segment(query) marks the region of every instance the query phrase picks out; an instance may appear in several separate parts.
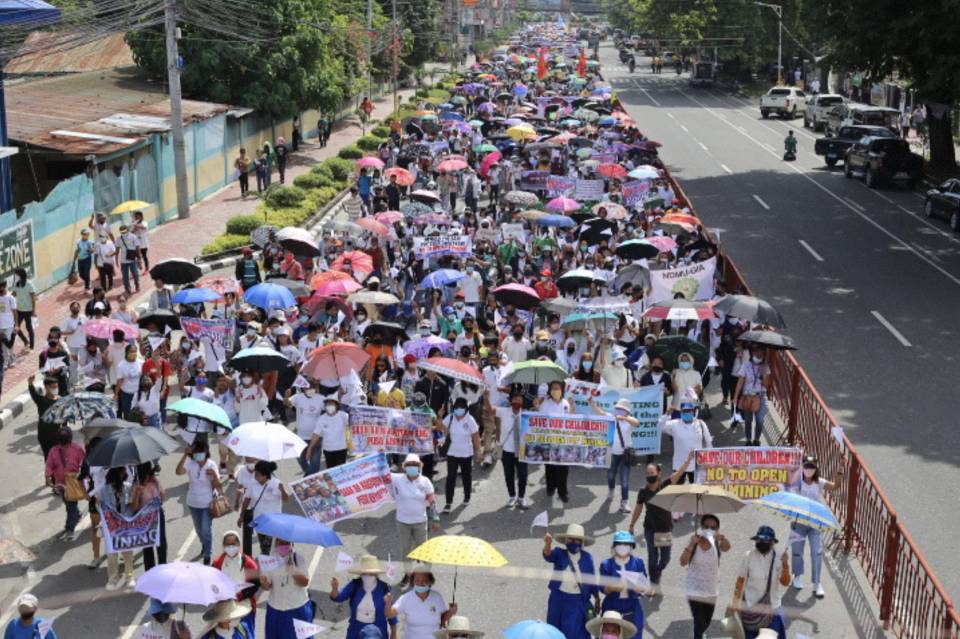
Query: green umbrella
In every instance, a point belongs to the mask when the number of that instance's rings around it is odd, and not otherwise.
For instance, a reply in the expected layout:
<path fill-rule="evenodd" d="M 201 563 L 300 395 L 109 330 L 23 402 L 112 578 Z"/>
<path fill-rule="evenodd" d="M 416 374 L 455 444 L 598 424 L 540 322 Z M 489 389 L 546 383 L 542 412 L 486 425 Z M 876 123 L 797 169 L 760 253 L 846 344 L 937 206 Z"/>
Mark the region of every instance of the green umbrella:
<path fill-rule="evenodd" d="M 467 102 L 466 98 L 463 96 L 454 96 L 450 101 L 451 103 L 456 104 L 466 104 Z"/>
<path fill-rule="evenodd" d="M 618 315 L 612 313 L 602 312 L 577 312 L 565 316 L 560 324 L 565 328 L 571 330 L 601 330 L 605 332 L 610 329 L 616 326 L 619 321 Z"/>
<path fill-rule="evenodd" d="M 656 356 L 662 356 L 666 370 L 672 370 L 676 368 L 679 355 L 688 353 L 694 357 L 694 368 L 698 371 L 703 371 L 706 367 L 709 360 L 709 356 L 706 347 L 700 343 L 685 336 L 676 335 L 659 338 L 648 355 L 650 359 Z"/>
<path fill-rule="evenodd" d="M 472 127 L 477 129 L 481 128 L 484 124 L 484 122 L 480 120 L 475 119 L 471 120 L 470 120 L 468 124 Z"/>
<path fill-rule="evenodd" d="M 586 158 L 590 157 L 593 153 L 592 149 L 587 147 L 583 147 L 576 150 L 576 156 L 580 158 Z"/>
<path fill-rule="evenodd" d="M 518 384 L 537 385 L 564 380 L 569 376 L 566 370 L 552 361 L 542 360 L 532 360 L 516 364 L 513 371 L 504 377 L 504 382 L 508 384 Z"/>
<path fill-rule="evenodd" d="M 232 425 L 228 416 L 223 408 L 212 403 L 195 398 L 184 398 L 167 407 L 169 410 L 191 416 L 211 422 L 228 430 L 232 430 Z"/>
<path fill-rule="evenodd" d="M 477 153 L 488 153 L 500 150 L 495 146 L 491 144 L 482 144 L 474 147 L 474 151 Z"/>

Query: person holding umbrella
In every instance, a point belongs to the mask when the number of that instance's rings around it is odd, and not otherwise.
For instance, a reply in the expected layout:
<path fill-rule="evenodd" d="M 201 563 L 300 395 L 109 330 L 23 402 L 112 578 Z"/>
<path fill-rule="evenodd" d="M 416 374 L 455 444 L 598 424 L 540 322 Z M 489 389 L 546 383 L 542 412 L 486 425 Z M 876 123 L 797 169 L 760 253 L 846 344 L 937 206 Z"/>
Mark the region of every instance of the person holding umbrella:
<path fill-rule="evenodd" d="M 417 562 L 403 581 L 410 580 L 411 588 L 403 594 L 386 614 L 389 619 L 401 615 L 406 623 L 405 639 L 430 639 L 439 633 L 445 637 L 445 627 L 458 610 L 457 603 L 452 603 L 448 607 L 442 595 L 434 589 L 435 578 L 428 564 Z"/>
<path fill-rule="evenodd" d="M 214 559 L 211 565 L 215 568 L 223 572 L 237 584 L 253 582 L 254 584 L 237 592 L 236 600 L 248 602 L 250 613 L 247 618 L 247 624 L 251 632 L 250 638 L 252 639 L 255 628 L 255 622 L 257 605 L 256 594 L 259 588 L 257 577 L 258 567 L 256 561 L 248 554 L 241 552 L 241 536 L 236 530 L 229 530 L 222 536 L 223 552 Z"/>
<path fill-rule="evenodd" d="M 620 585 L 602 585 L 605 596 L 602 603 L 603 612 L 616 611 L 626 620 L 634 624 L 640 630 L 641 636 L 644 623 L 644 613 L 639 596 L 648 594 L 626 579 L 624 571 L 646 576 L 647 572 L 643 560 L 632 554 L 637 545 L 633 534 L 623 530 L 615 532 L 612 543 L 612 556 L 600 563 L 599 571 L 600 577 L 621 581 Z"/>
<path fill-rule="evenodd" d="M 340 603 L 349 600 L 350 616 L 346 639 L 360 639 L 365 626 L 372 625 L 379 629 L 382 637 L 387 637 L 387 626 L 390 625 L 390 639 L 396 639 L 396 616 L 389 617 L 387 613 L 392 610 L 393 600 L 389 585 L 379 578 L 384 574 L 376 557 L 371 555 L 363 555 L 360 559 L 357 567 L 351 568 L 349 572 L 357 577 L 350 580 L 341 590 L 339 580 L 335 577 L 331 579 L 330 600 Z"/>
<path fill-rule="evenodd" d="M 293 621 L 296 619 L 309 622 L 313 620 L 315 613 L 315 604 L 310 600 L 308 590 L 309 578 L 306 572 L 308 565 L 303 556 L 294 551 L 292 542 L 274 536 L 274 544 L 271 556 L 282 558 L 284 567 L 271 575 L 260 574 L 260 587 L 270 593 L 265 622 L 265 639 L 291 639 L 296 637 Z"/>
<path fill-rule="evenodd" d="M 576 524 L 569 524 L 565 533 L 556 535 L 556 541 L 565 547 L 553 547 L 554 537 L 548 532 L 544 537 L 542 555 L 545 561 L 552 564 L 554 576 L 549 583 L 547 622 L 561 631 L 567 639 L 589 639 L 585 624 L 590 615 L 591 599 L 593 603 L 593 610 L 600 609 L 599 588 L 594 583 L 595 568 L 592 555 L 582 548 L 593 544 L 594 540 L 586 535 L 583 526 Z"/>
<path fill-rule="evenodd" d="M 212 550 L 212 521 L 211 506 L 217 492 L 221 490 L 220 477 L 217 465 L 210 457 L 208 444 L 206 438 L 197 437 L 192 445 L 187 447 L 176 468 L 176 476 L 188 475 L 188 486 L 186 502 L 190 512 L 195 531 L 201 542 L 201 555 L 204 565 L 210 565 Z"/>

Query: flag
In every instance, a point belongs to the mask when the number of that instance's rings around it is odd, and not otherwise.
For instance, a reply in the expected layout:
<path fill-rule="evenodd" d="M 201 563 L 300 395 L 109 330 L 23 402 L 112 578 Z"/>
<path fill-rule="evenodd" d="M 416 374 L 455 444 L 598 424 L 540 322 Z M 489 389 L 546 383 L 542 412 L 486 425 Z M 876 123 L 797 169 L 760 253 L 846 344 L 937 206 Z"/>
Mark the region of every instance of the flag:
<path fill-rule="evenodd" d="M 537 75 L 538 79 L 542 79 L 546 77 L 547 73 L 547 67 L 545 51 L 543 48 L 538 50 L 537 71 Z"/>
<path fill-rule="evenodd" d="M 586 59 L 585 50 L 581 49 L 580 52 L 577 67 L 577 73 L 579 77 L 584 78 L 586 74 Z"/>
<path fill-rule="evenodd" d="M 325 628 L 308 622 L 297 619 L 293 619 L 293 623 L 296 639 L 307 639 L 314 636 L 319 633 L 323 632 Z"/>
<path fill-rule="evenodd" d="M 531 533 L 534 527 L 542 527 L 546 528 L 549 526 L 548 511 L 544 511 L 536 516 L 531 524 Z"/>
<path fill-rule="evenodd" d="M 336 561 L 336 565 L 335 572 L 345 572 L 354 566 L 354 562 L 351 556 L 343 552 L 339 552 Z"/>

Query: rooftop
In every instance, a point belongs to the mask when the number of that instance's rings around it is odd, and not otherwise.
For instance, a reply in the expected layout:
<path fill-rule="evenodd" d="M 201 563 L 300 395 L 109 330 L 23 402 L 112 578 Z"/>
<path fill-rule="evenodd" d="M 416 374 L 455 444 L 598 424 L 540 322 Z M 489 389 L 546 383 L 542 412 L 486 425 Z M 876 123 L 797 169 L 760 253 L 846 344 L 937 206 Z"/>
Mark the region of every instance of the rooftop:
<path fill-rule="evenodd" d="M 4 70 L 7 75 L 35 74 L 78 73 L 107 69 L 130 67 L 134 65 L 133 55 L 126 43 L 122 32 L 112 33 L 92 42 L 71 47 L 66 50 L 58 50 L 61 44 L 69 40 L 70 35 L 63 32 L 35 31 L 28 36 L 20 50 L 33 52 L 12 59 L 5 65 Z"/>

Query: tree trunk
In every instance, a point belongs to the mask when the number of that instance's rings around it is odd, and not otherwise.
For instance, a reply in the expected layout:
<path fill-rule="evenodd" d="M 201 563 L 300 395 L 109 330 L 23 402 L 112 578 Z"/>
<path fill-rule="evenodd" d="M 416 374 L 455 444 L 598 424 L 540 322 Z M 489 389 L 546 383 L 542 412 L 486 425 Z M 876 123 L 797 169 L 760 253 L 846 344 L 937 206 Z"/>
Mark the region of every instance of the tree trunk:
<path fill-rule="evenodd" d="M 927 123 L 929 134 L 930 156 L 930 166 L 945 169 L 954 169 L 956 165 L 955 150 L 952 132 L 950 109 L 945 109 L 940 119 L 933 116 L 934 108 L 927 104 Z"/>

